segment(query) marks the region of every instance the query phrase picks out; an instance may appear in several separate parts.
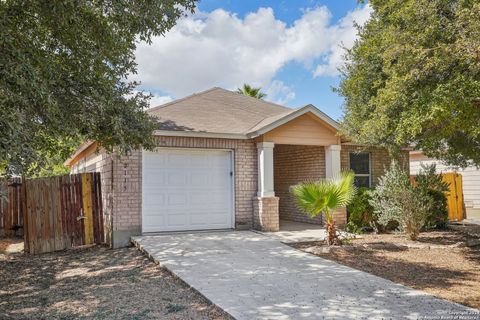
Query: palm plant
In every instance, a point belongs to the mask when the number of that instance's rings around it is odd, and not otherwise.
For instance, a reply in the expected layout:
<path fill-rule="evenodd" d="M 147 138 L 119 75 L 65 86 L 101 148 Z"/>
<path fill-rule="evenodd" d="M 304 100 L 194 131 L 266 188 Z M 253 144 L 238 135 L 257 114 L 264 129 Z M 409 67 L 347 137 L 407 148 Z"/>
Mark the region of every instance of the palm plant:
<path fill-rule="evenodd" d="M 237 93 L 252 97 L 259 99 L 262 99 L 267 96 L 266 95 L 265 93 L 261 92 L 261 87 L 256 88 L 251 86 L 247 84 L 244 84 L 242 88 L 238 88 L 237 91 Z"/>
<path fill-rule="evenodd" d="M 333 216 L 333 211 L 341 207 L 347 206 L 352 200 L 357 190 L 353 184 L 355 175 L 350 171 L 346 171 L 341 173 L 333 179 L 328 179 L 312 182 L 304 182 L 291 187 L 291 191 L 296 200 L 298 207 L 311 217 L 314 217 L 322 213 L 325 215 L 325 222 L 327 230 L 327 236 L 326 240 L 328 245 L 336 244 L 340 244 Z"/>

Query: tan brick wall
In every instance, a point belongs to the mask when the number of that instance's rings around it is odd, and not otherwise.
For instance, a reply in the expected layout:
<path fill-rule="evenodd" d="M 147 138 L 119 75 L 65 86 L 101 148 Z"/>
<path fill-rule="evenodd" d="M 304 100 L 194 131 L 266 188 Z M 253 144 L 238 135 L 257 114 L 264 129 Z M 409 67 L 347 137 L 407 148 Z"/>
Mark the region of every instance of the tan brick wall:
<path fill-rule="evenodd" d="M 254 223 L 254 228 L 258 230 L 272 232 L 279 231 L 279 216 L 278 212 L 279 206 L 279 197 L 253 197 Z"/>
<path fill-rule="evenodd" d="M 325 150 L 323 146 L 278 145 L 275 145 L 274 152 L 274 185 L 275 195 L 279 197 L 279 205 L 280 219 L 313 223 L 322 223 L 321 215 L 312 219 L 299 210 L 296 205 L 295 200 L 290 191 L 291 186 L 303 181 L 316 180 L 325 178 Z"/>
<path fill-rule="evenodd" d="M 113 180 L 114 190 L 113 213 L 113 231 L 126 230 L 130 230 L 134 229 L 141 230 L 141 205 L 142 167 L 141 152 L 137 150 L 128 155 L 119 157 L 114 155 Z"/>
<path fill-rule="evenodd" d="M 352 152 L 369 152 L 371 156 L 371 171 L 372 187 L 375 186 L 378 181 L 378 178 L 384 174 L 385 170 L 389 167 L 391 160 L 388 153 L 386 149 L 382 148 L 371 147 L 367 148 L 360 146 L 342 145 L 341 154 L 341 166 L 342 170 L 349 170 L 349 154 Z M 408 158 L 408 151 L 402 151 L 400 156 L 398 160 L 400 164 L 401 164 L 408 170 L 409 163 Z"/>
<path fill-rule="evenodd" d="M 347 212 L 346 207 L 343 207 L 338 209 L 333 212 L 333 219 L 339 227 L 340 226 L 345 225 L 347 222 Z"/>

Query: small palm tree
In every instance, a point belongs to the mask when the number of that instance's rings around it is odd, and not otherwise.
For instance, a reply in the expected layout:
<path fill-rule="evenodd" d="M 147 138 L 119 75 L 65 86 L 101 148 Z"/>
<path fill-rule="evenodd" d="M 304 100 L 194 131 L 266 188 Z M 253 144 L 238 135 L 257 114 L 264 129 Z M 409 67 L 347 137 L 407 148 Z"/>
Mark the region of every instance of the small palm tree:
<path fill-rule="evenodd" d="M 301 183 L 292 187 L 291 191 L 295 198 L 300 209 L 301 209 L 311 217 L 314 217 L 324 212 L 327 231 L 327 236 L 326 240 L 328 245 L 336 244 L 340 244 L 332 214 L 334 210 L 347 205 L 351 202 L 357 190 L 353 184 L 355 176 L 353 172 L 347 171 L 341 173 L 336 177 L 332 179 L 327 179 L 314 182 L 307 182 Z"/>
<path fill-rule="evenodd" d="M 261 87 L 256 88 L 251 86 L 247 84 L 244 84 L 242 88 L 238 88 L 237 91 L 237 93 L 252 97 L 259 99 L 262 99 L 267 96 L 266 95 L 265 93 L 261 92 Z"/>

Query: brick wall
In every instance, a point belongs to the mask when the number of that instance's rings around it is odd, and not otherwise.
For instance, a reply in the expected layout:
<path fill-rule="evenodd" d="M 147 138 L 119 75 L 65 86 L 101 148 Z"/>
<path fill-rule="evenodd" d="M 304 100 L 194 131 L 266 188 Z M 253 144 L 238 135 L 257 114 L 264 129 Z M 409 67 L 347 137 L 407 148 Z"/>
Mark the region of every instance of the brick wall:
<path fill-rule="evenodd" d="M 290 192 L 290 186 L 291 186 L 303 181 L 325 179 L 325 151 L 323 146 L 278 145 L 275 145 L 274 152 L 274 185 L 275 195 L 279 197 L 279 205 L 280 219 L 290 220 L 294 221 L 316 223 L 322 223 L 321 216 L 312 219 L 298 209 L 294 198 Z"/>
<path fill-rule="evenodd" d="M 271 232 L 279 231 L 279 215 L 278 211 L 279 205 L 279 197 L 253 197 L 254 223 L 254 229 Z"/>
<path fill-rule="evenodd" d="M 388 153 L 386 149 L 382 148 L 357 146 L 349 145 L 342 145 L 341 154 L 341 166 L 342 170 L 349 170 L 349 154 L 352 152 L 366 152 L 370 153 L 372 187 L 375 186 L 378 181 L 378 178 L 384 174 L 385 170 L 389 167 L 391 160 Z M 408 151 L 402 151 L 398 159 L 399 163 L 405 167 L 408 171 L 409 162 L 408 157 Z"/>

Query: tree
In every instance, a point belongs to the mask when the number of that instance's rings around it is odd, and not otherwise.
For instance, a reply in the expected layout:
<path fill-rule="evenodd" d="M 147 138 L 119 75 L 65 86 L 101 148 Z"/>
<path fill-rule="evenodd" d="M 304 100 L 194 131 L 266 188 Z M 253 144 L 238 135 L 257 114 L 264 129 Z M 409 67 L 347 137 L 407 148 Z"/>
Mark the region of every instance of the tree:
<path fill-rule="evenodd" d="M 259 99 L 262 99 L 267 96 L 266 95 L 265 93 L 261 92 L 261 87 L 256 88 L 251 86 L 247 84 L 244 84 L 242 88 L 238 88 L 237 91 L 237 93 L 252 97 Z"/>
<path fill-rule="evenodd" d="M 346 55 L 346 63 L 342 69 L 342 79 L 337 91 L 345 98 L 343 126 L 343 133 L 355 141 L 367 145 L 387 146 L 393 153 L 402 147 L 413 146 L 424 151 L 427 155 L 444 160 L 447 164 L 463 166 L 470 164 L 480 165 L 480 2 L 471 0 L 370 0 L 373 11 L 371 18 L 359 31 L 359 38 Z"/>
<path fill-rule="evenodd" d="M 128 75 L 136 72 L 135 55 L 136 44 L 140 41 L 150 42 L 153 36 L 162 35 L 173 26 L 178 18 L 186 11 L 194 11 L 195 0 L 151 1 L 147 0 L 131 1 L 48 1 L 34 0 L 28 1 L 11 0 L 0 2 L 0 162 L 6 173 L 22 174 L 29 170 L 40 169 L 45 162 L 43 157 L 50 153 L 63 154 L 70 146 L 66 141 L 95 140 L 108 151 L 116 150 L 122 152 L 141 147 L 152 147 L 151 134 L 156 122 L 143 110 L 148 106 L 149 96 L 135 90 L 137 83 L 128 80 Z"/>
<path fill-rule="evenodd" d="M 341 207 L 347 206 L 352 200 L 355 194 L 356 190 L 353 183 L 355 176 L 353 172 L 342 172 L 339 176 L 333 179 L 327 179 L 314 182 L 306 182 L 298 184 L 292 187 L 291 191 L 295 198 L 298 206 L 301 209 L 311 217 L 314 217 L 322 213 L 325 215 L 325 220 L 327 231 L 327 244 L 330 245 L 340 243 L 337 233 L 335 223 L 333 219 L 333 211 Z"/>

